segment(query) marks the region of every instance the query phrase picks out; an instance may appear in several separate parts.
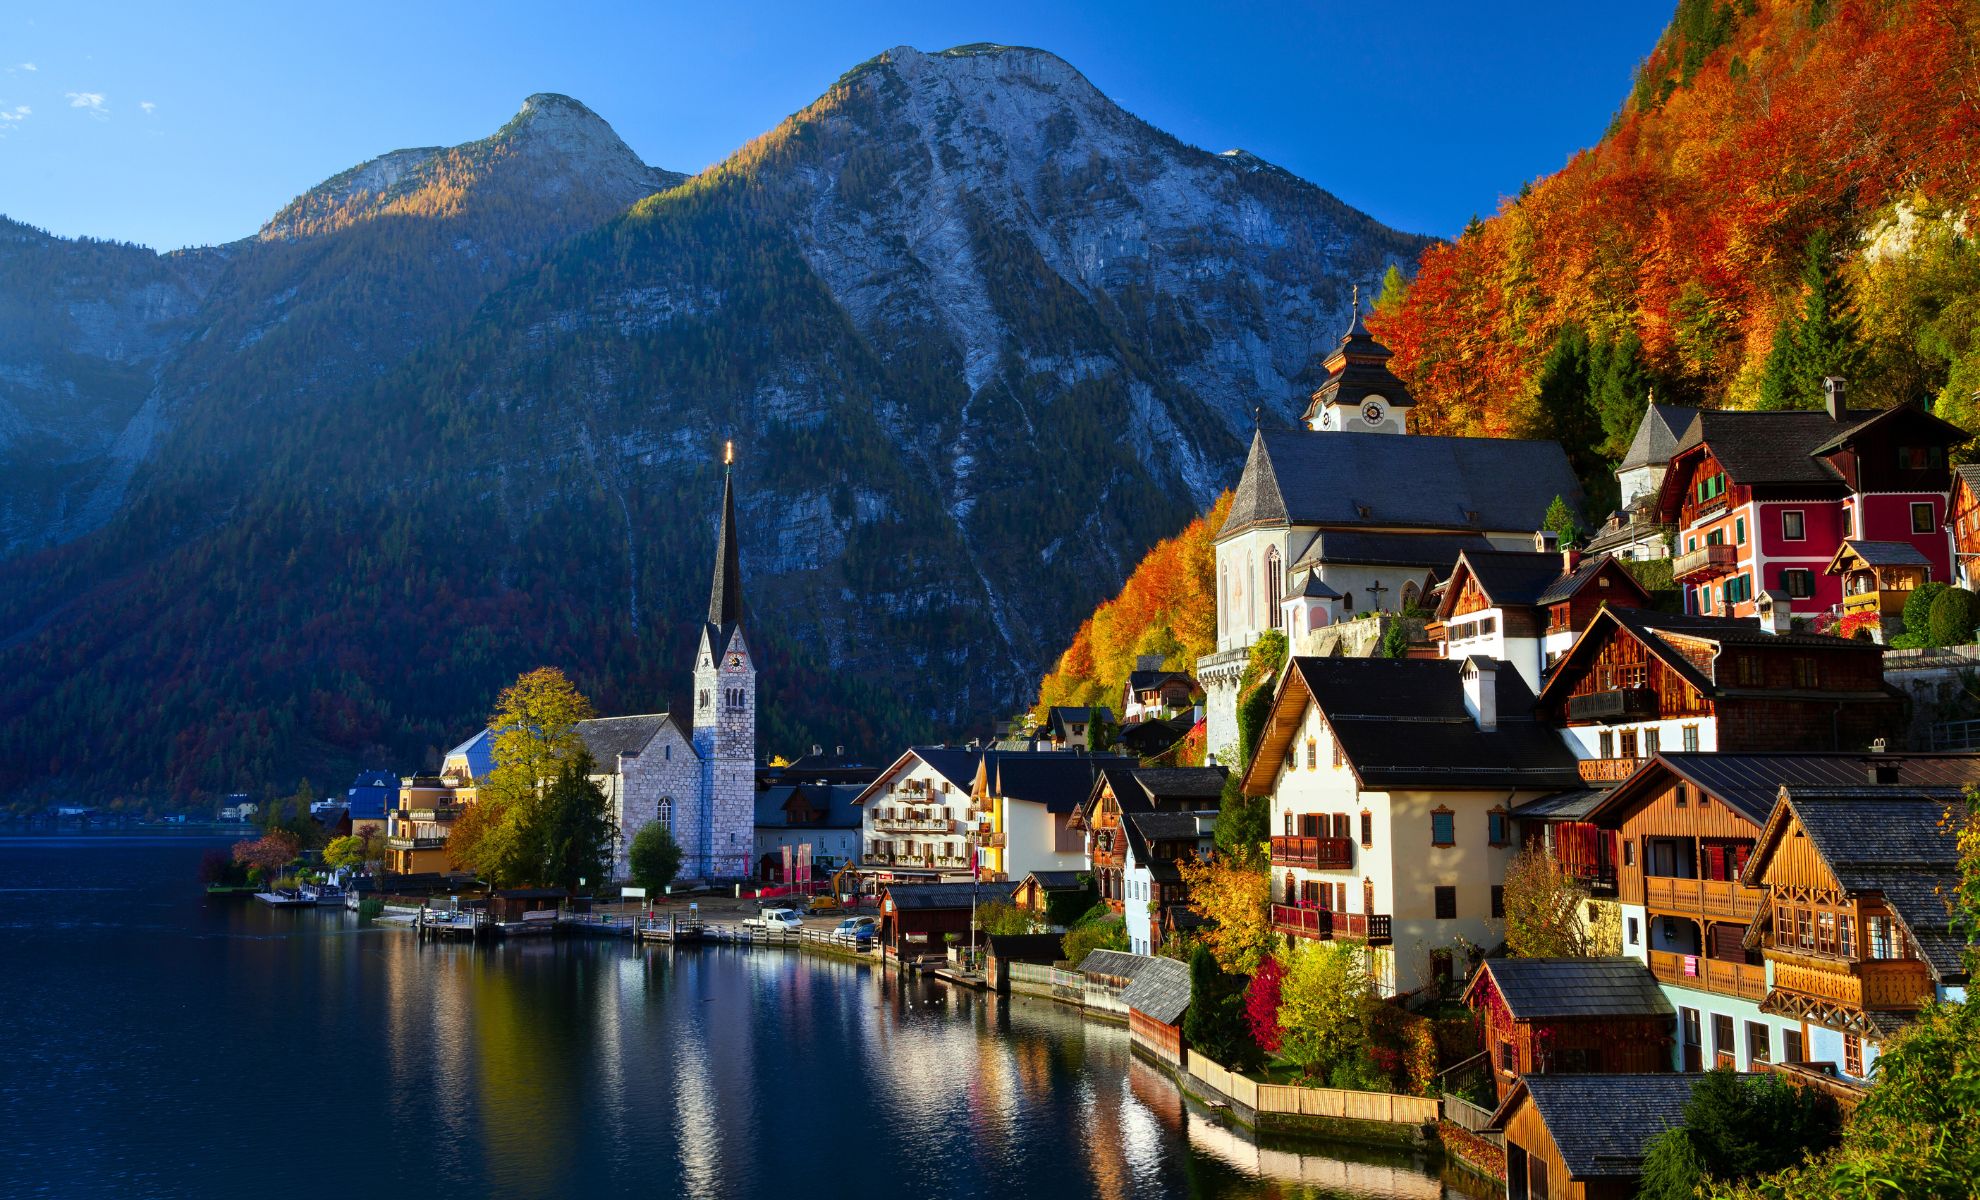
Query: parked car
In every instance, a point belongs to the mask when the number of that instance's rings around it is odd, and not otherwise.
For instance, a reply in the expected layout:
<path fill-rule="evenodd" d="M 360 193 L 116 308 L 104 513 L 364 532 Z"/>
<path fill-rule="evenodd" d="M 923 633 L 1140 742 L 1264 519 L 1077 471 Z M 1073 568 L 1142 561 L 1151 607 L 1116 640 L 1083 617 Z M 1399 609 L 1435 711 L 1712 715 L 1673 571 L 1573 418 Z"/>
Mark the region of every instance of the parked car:
<path fill-rule="evenodd" d="M 843 919 L 833 931 L 833 940 L 855 942 L 867 940 L 876 935 L 876 919 L 868 915 Z"/>
<path fill-rule="evenodd" d="M 745 918 L 742 924 L 747 927 L 753 927 L 774 930 L 794 931 L 802 928 L 802 918 L 791 908 L 769 908 L 761 911 L 756 917 Z"/>

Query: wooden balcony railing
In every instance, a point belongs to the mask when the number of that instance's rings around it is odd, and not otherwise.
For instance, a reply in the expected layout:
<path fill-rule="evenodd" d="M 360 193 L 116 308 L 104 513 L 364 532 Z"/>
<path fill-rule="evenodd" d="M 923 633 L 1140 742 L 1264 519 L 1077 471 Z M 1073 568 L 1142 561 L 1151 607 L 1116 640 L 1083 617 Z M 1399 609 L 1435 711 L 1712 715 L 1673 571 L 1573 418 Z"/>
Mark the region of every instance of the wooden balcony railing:
<path fill-rule="evenodd" d="M 876 816 L 874 822 L 875 828 L 907 832 L 924 832 L 947 833 L 952 832 L 956 823 L 947 817 L 922 816 Z"/>
<path fill-rule="evenodd" d="M 1844 596 L 1842 605 L 1845 616 L 1865 612 L 1872 612 L 1890 616 L 1901 615 L 1910 592 L 1901 590 L 1873 590 Z"/>
<path fill-rule="evenodd" d="M 1659 912 L 1692 913 L 1749 922 L 1762 906 L 1767 894 L 1764 889 L 1747 888 L 1736 882 L 1646 875 L 1643 882 L 1646 907 Z"/>
<path fill-rule="evenodd" d="M 1860 1010 L 1914 1011 L 1932 999 L 1933 989 L 1925 963 L 1916 959 L 1868 960 L 1851 963 L 1822 964 L 1776 959 L 1774 966 L 1774 989 L 1797 994 Z"/>
<path fill-rule="evenodd" d="M 1302 867 L 1323 870 L 1343 870 L 1352 868 L 1353 840 L 1345 837 L 1287 836 L 1275 836 L 1270 839 L 1270 860 L 1273 865 Z"/>
<path fill-rule="evenodd" d="M 1340 913 L 1313 907 L 1275 903 L 1271 905 L 1271 922 L 1275 929 L 1290 936 L 1321 940 L 1329 940 L 1336 937 L 1364 939 L 1371 944 L 1388 944 L 1391 940 L 1391 917 L 1385 914 Z"/>
<path fill-rule="evenodd" d="M 387 837 L 387 848 L 406 851 L 415 850 L 438 849 L 445 846 L 448 839 L 443 836 L 429 836 L 425 837 Z"/>
<path fill-rule="evenodd" d="M 1709 577 L 1730 572 L 1737 564 L 1737 547 L 1729 544 L 1707 544 L 1695 550 L 1676 555 L 1671 562 L 1674 578 L 1679 581 Z"/>
<path fill-rule="evenodd" d="M 1579 760 L 1577 765 L 1582 781 L 1586 783 L 1601 784 L 1618 782 L 1629 777 L 1641 764 L 1642 760 L 1635 758 L 1591 758 Z"/>
<path fill-rule="evenodd" d="M 1654 690 L 1647 688 L 1620 688 L 1569 697 L 1568 716 L 1571 721 L 1598 721 L 1607 723 L 1643 719 L 1654 719 L 1657 714 L 1657 696 Z"/>
<path fill-rule="evenodd" d="M 1754 1001 L 1763 999 L 1767 990 L 1765 966 L 1761 965 L 1707 958 L 1703 956 L 1652 950 L 1649 954 L 1652 973 L 1658 980 L 1671 984 Z"/>

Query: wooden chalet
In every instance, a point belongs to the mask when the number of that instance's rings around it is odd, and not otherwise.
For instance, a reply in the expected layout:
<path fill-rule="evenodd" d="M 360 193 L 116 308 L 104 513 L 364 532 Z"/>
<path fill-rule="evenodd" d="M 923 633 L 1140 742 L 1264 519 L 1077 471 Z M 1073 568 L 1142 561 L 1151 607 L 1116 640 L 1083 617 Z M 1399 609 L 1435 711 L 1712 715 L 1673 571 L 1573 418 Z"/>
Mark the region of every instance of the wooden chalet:
<path fill-rule="evenodd" d="M 1503 1100 L 1522 1076 L 1562 1074 L 1650 1073 L 1670 1070 L 1676 1011 L 1641 962 L 1629 958 L 1538 959 L 1488 958 L 1481 963 L 1462 995 L 1462 1002 L 1480 1017 L 1499 1095 Z"/>
<path fill-rule="evenodd" d="M 1845 619 L 1856 618 L 1869 619 L 1872 628 L 1881 632 L 1884 619 L 1901 617 L 1910 593 L 1932 578 L 1932 561 L 1911 542 L 1852 539 L 1843 541 L 1823 573 L 1841 577 L 1842 608 Z"/>
<path fill-rule="evenodd" d="M 1864 786 L 1782 786 L 1742 880 L 1763 890 L 1765 899 L 1748 932 L 1746 945 L 1761 950 L 1772 970 L 1762 1010 L 1801 1019 L 1809 1059 L 1834 1063 L 1842 1075 L 1856 1080 L 1868 1076 L 1878 1044 L 1903 1027 L 1921 1007 L 1966 984 L 1966 939 L 1953 929 L 1946 899 L 1960 884 L 1957 846 L 1944 814 L 1961 800 L 1962 787 L 1902 782 L 1904 767 L 1871 766 Z"/>
<path fill-rule="evenodd" d="M 1904 697 L 1883 681 L 1882 648 L 1872 643 L 1788 630 L 1784 611 L 1771 616 L 1773 629 L 1754 618 L 1707 617 L 1605 607 L 1555 666 L 1537 700 L 1544 719 L 1561 729 L 1578 746 L 1582 778 L 1594 786 L 1618 782 L 1659 751 L 1867 750 L 1879 739 L 1897 740 L 1903 733 Z"/>
<path fill-rule="evenodd" d="M 1183 1064 L 1184 1043 L 1181 1026 L 1191 999 L 1190 973 L 1187 964 L 1167 958 L 1153 958 L 1147 962 L 1122 991 L 1121 1001 L 1127 1007 L 1131 1046 L 1177 1068 Z"/>
<path fill-rule="evenodd" d="M 1224 767 L 1151 768 L 1110 761 L 1100 768 L 1085 802 L 1068 819 L 1068 828 L 1085 832 L 1087 858 L 1099 896 L 1116 913 L 1124 912 L 1124 872 L 1128 847 L 1121 816 L 1127 812 L 1186 811 L 1217 808 L 1228 772 Z"/>
<path fill-rule="evenodd" d="M 1650 606 L 1650 596 L 1618 560 L 1608 556 L 1584 557 L 1578 550 L 1560 551 L 1464 550 L 1440 590 L 1434 618 L 1426 631 L 1430 640 L 1443 646 L 1443 657 L 1460 658 L 1479 652 L 1512 664 L 1536 693 L 1542 685 L 1545 672 L 1604 605 L 1631 608 Z"/>
<path fill-rule="evenodd" d="M 1504 1135 L 1506 1158 L 1506 1194 L 1509 1200 L 1628 1200 L 1635 1196 L 1647 1143 L 1660 1132 L 1684 1125 L 1684 1110 L 1699 1076 L 1678 1074 L 1535 1075 L 1516 1082 L 1503 1098 L 1488 1127 Z"/>

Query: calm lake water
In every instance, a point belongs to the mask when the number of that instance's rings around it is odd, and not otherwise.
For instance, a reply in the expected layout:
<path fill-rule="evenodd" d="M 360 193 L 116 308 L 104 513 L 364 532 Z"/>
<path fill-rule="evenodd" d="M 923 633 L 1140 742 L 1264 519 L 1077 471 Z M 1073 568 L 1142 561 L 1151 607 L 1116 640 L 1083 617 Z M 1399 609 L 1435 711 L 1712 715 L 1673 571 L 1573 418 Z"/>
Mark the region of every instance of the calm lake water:
<path fill-rule="evenodd" d="M 364 926 L 345 912 L 276 912 L 250 902 L 206 902 L 193 877 L 210 837 L 0 837 L 0 1196 L 237 1197 L 364 1195 L 383 1197 L 907 1197 L 964 1196 L 1441 1197 L 1444 1189 L 1414 1159 L 1258 1146 L 1186 1106 L 1166 1078 L 1130 1055 L 1125 1032 L 1087 1022 L 1049 1001 L 1003 999 L 935 984 L 906 983 L 879 969 L 779 951 L 633 949 L 622 942 L 541 940 L 488 947 L 419 944 L 405 931 Z"/>

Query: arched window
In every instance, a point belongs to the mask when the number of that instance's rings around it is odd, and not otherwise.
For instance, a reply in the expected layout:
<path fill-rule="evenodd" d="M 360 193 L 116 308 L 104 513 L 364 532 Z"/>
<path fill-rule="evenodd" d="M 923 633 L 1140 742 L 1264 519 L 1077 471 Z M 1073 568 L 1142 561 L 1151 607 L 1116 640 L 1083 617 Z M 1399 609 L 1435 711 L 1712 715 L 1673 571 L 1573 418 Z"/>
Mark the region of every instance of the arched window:
<path fill-rule="evenodd" d="M 1281 605 L 1283 597 L 1281 557 L 1277 548 L 1272 546 L 1267 550 L 1265 564 L 1265 592 L 1269 613 L 1270 628 L 1279 629 L 1283 627 L 1283 611 Z"/>
<path fill-rule="evenodd" d="M 1246 580 L 1251 583 L 1249 602 L 1246 606 L 1247 629 L 1254 630 L 1258 629 L 1257 607 L 1256 596 L 1257 563 L 1255 553 L 1247 552 Z"/>
<path fill-rule="evenodd" d="M 1401 591 L 1401 605 L 1403 612 L 1417 608 L 1420 594 L 1418 586 L 1415 581 L 1405 583 Z"/>
<path fill-rule="evenodd" d="M 671 830 L 672 804 L 671 798 L 663 797 L 658 802 L 656 814 L 656 820 L 661 827 Z"/>
<path fill-rule="evenodd" d="M 1231 600 L 1228 564 L 1219 564 L 1219 587 L 1217 608 L 1219 634 L 1224 634 L 1228 630 L 1231 613 Z"/>

